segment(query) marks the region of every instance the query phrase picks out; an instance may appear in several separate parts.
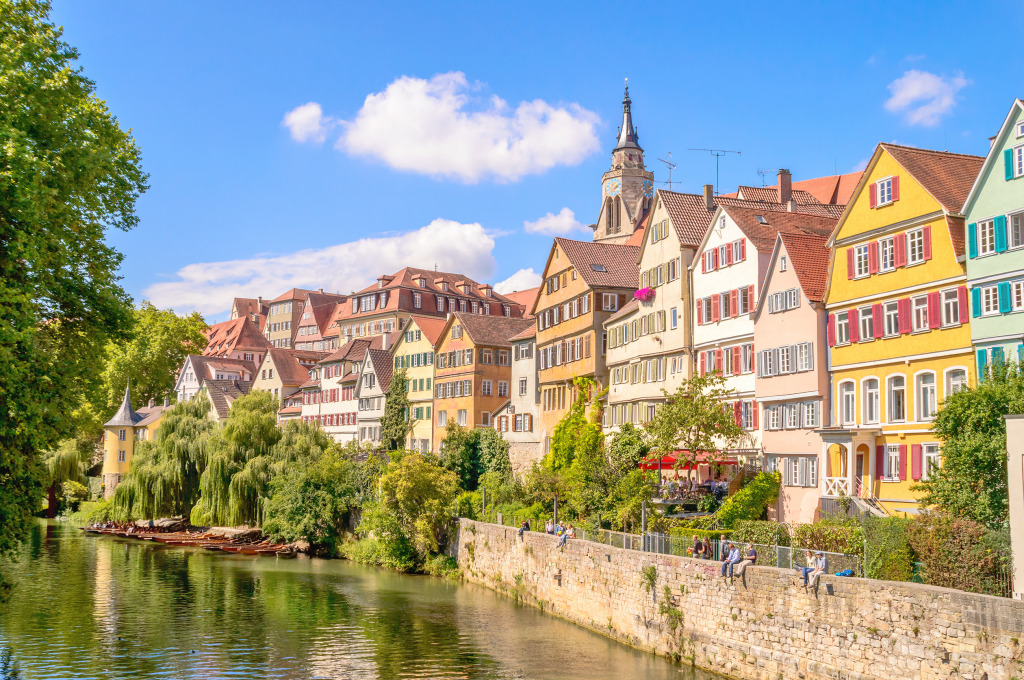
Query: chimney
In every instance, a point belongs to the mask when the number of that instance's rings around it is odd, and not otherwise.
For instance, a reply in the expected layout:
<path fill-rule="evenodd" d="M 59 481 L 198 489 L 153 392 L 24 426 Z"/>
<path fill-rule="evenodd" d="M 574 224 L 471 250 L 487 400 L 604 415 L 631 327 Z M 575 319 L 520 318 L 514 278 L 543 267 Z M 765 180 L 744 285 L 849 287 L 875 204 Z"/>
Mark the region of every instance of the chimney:
<path fill-rule="evenodd" d="M 788 212 L 792 213 L 797 212 L 797 204 L 794 198 L 790 197 L 790 198 L 787 204 L 787 208 Z"/>
<path fill-rule="evenodd" d="M 169 396 L 166 396 L 166 394 L 163 400 L 163 405 L 165 408 L 169 406 Z"/>
<path fill-rule="evenodd" d="M 786 169 L 778 169 L 777 180 L 778 203 L 787 204 L 792 197 L 792 179 L 790 170 Z"/>
<path fill-rule="evenodd" d="M 706 209 L 709 211 L 713 211 L 715 209 L 713 189 L 713 185 L 709 184 L 705 184 L 703 187 L 703 194 L 705 201 Z"/>
<path fill-rule="evenodd" d="M 148 402 L 148 406 L 150 409 L 154 408 L 155 404 L 155 399 L 151 398 L 150 398 Z"/>
<path fill-rule="evenodd" d="M 321 295 L 322 294 L 324 293 L 324 289 L 322 287 L 318 289 L 318 291 Z"/>

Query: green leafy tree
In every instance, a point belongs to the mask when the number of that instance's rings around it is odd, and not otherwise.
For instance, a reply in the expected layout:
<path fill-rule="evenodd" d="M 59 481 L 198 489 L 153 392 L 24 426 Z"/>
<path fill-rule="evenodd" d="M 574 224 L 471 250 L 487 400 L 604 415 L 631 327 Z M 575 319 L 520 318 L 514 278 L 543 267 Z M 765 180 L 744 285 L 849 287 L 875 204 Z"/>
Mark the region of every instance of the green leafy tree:
<path fill-rule="evenodd" d="M 617 432 L 610 436 L 608 446 L 611 462 L 622 475 L 637 469 L 648 456 L 650 449 L 644 437 L 644 432 L 630 423 L 624 423 Z"/>
<path fill-rule="evenodd" d="M 952 395 L 946 399 L 935 418 L 934 430 L 941 440 L 941 468 L 913 488 L 924 491 L 922 502 L 952 516 L 968 518 L 992 529 L 1007 527 L 1009 519 L 1005 415 L 1024 412 L 1024 378 L 1015 362 L 995 366 L 980 384 Z"/>
<path fill-rule="evenodd" d="M 74 484 L 83 485 L 87 483 L 85 471 L 93 452 L 92 442 L 86 438 L 76 438 L 63 441 L 55 451 L 44 454 L 44 460 L 46 476 L 44 483 L 47 491 L 47 516 L 52 518 L 56 516 L 58 509 L 58 495 L 63 495 L 65 491 L 62 487 L 68 484 Z"/>
<path fill-rule="evenodd" d="M 725 404 L 734 395 L 733 391 L 724 387 L 726 381 L 718 372 L 702 375 L 695 375 L 682 383 L 674 393 L 663 391 L 667 402 L 658 408 L 654 417 L 644 427 L 651 445 L 651 451 L 659 455 L 666 455 L 682 450 L 675 463 L 677 468 L 695 463 L 698 457 L 704 457 L 712 463 L 722 459 L 721 451 L 735 447 L 749 436 L 743 428 L 735 422 L 734 411 Z"/>
<path fill-rule="evenodd" d="M 387 451 L 394 451 L 404 449 L 412 426 L 408 393 L 407 373 L 405 369 L 401 369 L 393 374 L 385 398 L 385 408 L 380 420 L 382 447 Z"/>
<path fill-rule="evenodd" d="M 11 557 L 25 534 L 42 493 L 38 452 L 48 450 L 75 431 L 74 415 L 99 379 L 104 357 L 95 349 L 126 337 L 131 321 L 130 299 L 117 282 L 122 256 L 106 242 L 108 229 L 130 230 L 137 224 L 136 200 L 147 187 L 137 144 L 94 94 L 95 86 L 75 63 L 79 53 L 61 39 L 61 31 L 49 21 L 50 4 L 42 0 L 24 1 L 0 0 L 0 192 L 0 367 L 0 386 L 4 415 L 0 428 L 0 557 Z"/>
<path fill-rule="evenodd" d="M 553 432 L 550 451 L 543 460 L 543 464 L 548 470 L 555 471 L 569 468 L 578 453 L 582 451 L 593 451 L 600 447 L 602 435 L 600 424 L 601 418 L 600 399 L 604 393 L 597 394 L 596 384 L 592 379 L 585 377 L 576 377 L 574 383 L 576 396 L 567 413 L 557 424 Z"/>
<path fill-rule="evenodd" d="M 486 471 L 480 450 L 480 438 L 479 431 L 475 429 L 468 429 L 459 425 L 453 420 L 449 420 L 446 426 L 445 436 L 440 445 L 440 462 L 441 466 L 457 475 L 461 487 L 466 490 L 473 491 L 478 487 L 480 475 Z"/>
<path fill-rule="evenodd" d="M 508 483 L 513 477 L 509 453 L 510 449 L 509 444 L 495 428 L 481 428 L 476 430 L 480 462 L 485 473 L 495 474 Z"/>

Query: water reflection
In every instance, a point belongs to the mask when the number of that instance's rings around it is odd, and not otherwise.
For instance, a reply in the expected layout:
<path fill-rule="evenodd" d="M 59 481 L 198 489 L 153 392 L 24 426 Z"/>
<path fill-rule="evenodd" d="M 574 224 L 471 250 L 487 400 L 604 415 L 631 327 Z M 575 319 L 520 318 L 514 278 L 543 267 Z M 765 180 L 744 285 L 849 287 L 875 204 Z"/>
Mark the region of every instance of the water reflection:
<path fill-rule="evenodd" d="M 26 678 L 383 678 L 563 678 L 711 678 L 624 646 L 475 586 L 457 585 L 430 578 L 397 575 L 340 561 L 219 555 L 201 550 L 90 536 L 67 526 L 39 523 L 12 574 L 18 581 L 12 600 L 0 610 L 0 644 L 11 646 Z"/>

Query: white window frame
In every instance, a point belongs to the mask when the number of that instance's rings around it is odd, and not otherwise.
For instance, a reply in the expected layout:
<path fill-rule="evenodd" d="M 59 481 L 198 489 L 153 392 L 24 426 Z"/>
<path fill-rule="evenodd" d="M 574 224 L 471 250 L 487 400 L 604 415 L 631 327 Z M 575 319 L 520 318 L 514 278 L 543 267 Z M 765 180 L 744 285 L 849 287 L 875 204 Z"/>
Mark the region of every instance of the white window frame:
<path fill-rule="evenodd" d="M 900 460 L 899 455 L 899 445 L 895 444 L 890 444 L 886 446 L 886 454 L 884 464 L 885 468 L 884 473 L 884 481 L 893 482 L 900 482 L 899 465 Z"/>
<path fill-rule="evenodd" d="M 869 264 L 869 245 L 855 245 L 854 261 L 855 260 L 855 278 L 863 278 L 870 275 Z"/>
<path fill-rule="evenodd" d="M 914 379 L 915 392 L 914 397 L 916 414 L 918 422 L 933 421 L 938 408 L 938 389 L 936 372 L 931 370 L 915 372 Z M 926 391 L 928 387 L 923 380 L 930 377 L 931 381 L 930 388 L 930 397 L 926 396 Z M 930 398 L 930 413 L 925 410 Z"/>
<path fill-rule="evenodd" d="M 848 380 L 840 383 L 838 387 L 839 397 L 838 401 L 839 405 L 839 413 L 840 425 L 846 426 L 856 424 L 856 385 L 854 381 Z"/>
<path fill-rule="evenodd" d="M 907 410 L 907 382 L 905 374 L 893 374 L 886 377 L 886 414 L 887 422 L 892 423 L 899 423 L 906 422 Z M 895 403 L 893 383 L 898 379 L 902 380 L 902 394 L 901 398 L 902 414 L 899 416 L 894 415 L 893 407 Z"/>
<path fill-rule="evenodd" d="M 1024 307 L 1024 279 L 1012 281 L 1010 282 L 1011 292 L 1011 311 L 1021 311 Z"/>
<path fill-rule="evenodd" d="M 978 257 L 995 254 L 995 223 L 994 219 L 980 221 L 977 223 L 978 235 Z"/>
<path fill-rule="evenodd" d="M 966 367 L 962 366 L 954 366 L 947 368 L 944 372 L 944 399 L 947 399 L 954 394 L 968 387 L 968 372 Z M 962 374 L 962 378 L 953 383 L 954 373 L 958 373 Z"/>
<path fill-rule="evenodd" d="M 955 288 L 943 290 L 941 293 L 941 304 L 942 326 L 946 327 L 960 326 L 959 291 Z"/>
<path fill-rule="evenodd" d="M 874 332 L 873 306 L 868 306 L 858 309 L 859 341 L 864 342 L 874 340 Z"/>
<path fill-rule="evenodd" d="M 865 425 L 874 425 L 880 423 L 881 415 L 881 380 L 876 376 L 867 376 L 861 380 L 862 398 L 862 418 Z M 868 384 L 873 381 L 875 383 L 873 388 Z"/>
<path fill-rule="evenodd" d="M 890 236 L 879 240 L 879 272 L 886 272 L 895 270 L 895 245 L 894 238 Z"/>
<path fill-rule="evenodd" d="M 883 331 L 883 337 L 897 337 L 900 335 L 899 322 L 899 306 L 897 301 L 893 301 L 883 304 L 883 316 L 885 320 Z"/>
<path fill-rule="evenodd" d="M 937 470 L 941 468 L 941 447 L 939 442 L 926 442 L 921 444 L 921 478 L 925 480 L 929 479 L 933 470 Z"/>
<path fill-rule="evenodd" d="M 849 321 L 848 312 L 840 312 L 835 315 L 836 325 L 836 345 L 850 344 Z"/>
<path fill-rule="evenodd" d="M 797 371 L 807 371 L 813 369 L 813 365 L 812 352 L 813 344 L 809 342 L 797 344 Z"/>
<path fill-rule="evenodd" d="M 618 295 L 614 293 L 602 293 L 602 311 L 617 311 L 618 299 Z"/>
<path fill-rule="evenodd" d="M 924 251 L 924 232 L 923 228 L 917 228 L 906 231 L 907 247 L 907 266 L 919 264 L 925 262 Z"/>
<path fill-rule="evenodd" d="M 819 426 L 818 409 L 818 401 L 809 401 L 802 404 L 802 412 L 803 428 L 810 428 Z"/>
<path fill-rule="evenodd" d="M 982 309 L 982 316 L 1000 315 L 999 306 L 998 286 L 995 285 L 981 287 Z"/>
<path fill-rule="evenodd" d="M 928 316 L 929 310 L 928 299 L 928 295 L 922 295 L 911 298 L 911 308 L 912 332 L 916 333 L 921 332 L 925 332 L 929 330 L 929 320 Z"/>
<path fill-rule="evenodd" d="M 1014 177 L 1019 177 L 1024 176 L 1024 145 L 1018 145 L 1013 148 L 1013 163 Z"/>
<path fill-rule="evenodd" d="M 1008 245 L 1009 249 L 1024 247 L 1024 211 L 1020 211 L 1007 215 Z"/>
<path fill-rule="evenodd" d="M 876 181 L 876 207 L 890 204 L 893 202 L 892 185 L 893 176 L 889 176 Z"/>

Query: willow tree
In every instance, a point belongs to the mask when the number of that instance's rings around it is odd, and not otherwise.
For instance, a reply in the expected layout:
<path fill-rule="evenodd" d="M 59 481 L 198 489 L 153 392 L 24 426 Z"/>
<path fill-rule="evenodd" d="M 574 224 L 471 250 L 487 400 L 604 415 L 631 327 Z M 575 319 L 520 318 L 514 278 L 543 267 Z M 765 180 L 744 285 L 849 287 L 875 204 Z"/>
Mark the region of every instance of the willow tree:
<path fill-rule="evenodd" d="M 84 485 L 88 483 L 84 473 L 93 449 L 90 439 L 76 439 L 64 440 L 57 449 L 44 455 L 43 459 L 46 478 L 43 484 L 47 491 L 47 517 L 56 517 L 58 501 L 58 492 L 65 483 L 72 482 Z"/>
<path fill-rule="evenodd" d="M 137 442 L 128 474 L 118 486 L 113 499 L 116 515 L 134 518 L 152 518 L 170 516 L 188 517 L 199 496 L 200 480 L 207 464 L 209 442 L 216 429 L 216 423 L 208 416 L 212 405 L 203 395 L 177 404 L 166 412 L 156 433 L 155 441 Z"/>

